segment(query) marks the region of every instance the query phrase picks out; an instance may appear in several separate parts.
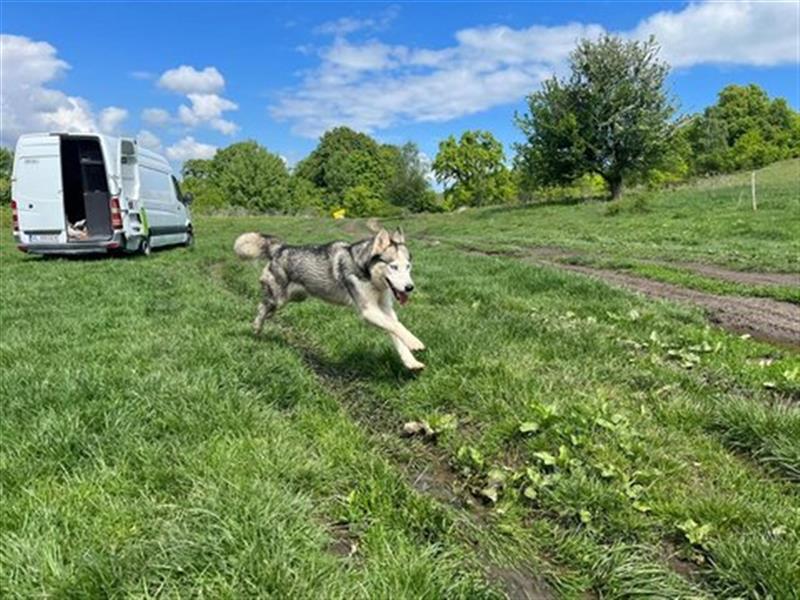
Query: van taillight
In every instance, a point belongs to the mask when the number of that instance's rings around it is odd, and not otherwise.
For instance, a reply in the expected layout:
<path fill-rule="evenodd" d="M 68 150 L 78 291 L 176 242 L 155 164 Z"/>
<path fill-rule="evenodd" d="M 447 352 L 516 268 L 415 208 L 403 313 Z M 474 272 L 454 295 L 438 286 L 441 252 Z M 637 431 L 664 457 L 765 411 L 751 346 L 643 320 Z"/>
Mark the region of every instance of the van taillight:
<path fill-rule="evenodd" d="M 17 204 L 15 200 L 11 200 L 12 217 L 13 229 L 14 233 L 19 232 L 19 217 Z"/>
<path fill-rule="evenodd" d="M 111 217 L 111 221 L 112 229 L 118 230 L 123 228 L 122 215 L 121 215 L 119 199 L 116 197 L 112 197 L 110 201 Z"/>

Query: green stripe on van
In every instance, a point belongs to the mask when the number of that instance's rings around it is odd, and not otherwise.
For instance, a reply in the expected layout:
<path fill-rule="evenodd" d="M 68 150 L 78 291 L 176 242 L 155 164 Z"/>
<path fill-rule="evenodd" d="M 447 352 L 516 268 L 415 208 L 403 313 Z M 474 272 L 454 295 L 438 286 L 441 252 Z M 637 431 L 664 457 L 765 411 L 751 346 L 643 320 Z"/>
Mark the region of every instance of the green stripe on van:
<path fill-rule="evenodd" d="M 140 212 L 140 217 L 141 217 L 143 236 L 147 236 L 149 232 L 149 227 L 145 208 L 142 205 Z"/>

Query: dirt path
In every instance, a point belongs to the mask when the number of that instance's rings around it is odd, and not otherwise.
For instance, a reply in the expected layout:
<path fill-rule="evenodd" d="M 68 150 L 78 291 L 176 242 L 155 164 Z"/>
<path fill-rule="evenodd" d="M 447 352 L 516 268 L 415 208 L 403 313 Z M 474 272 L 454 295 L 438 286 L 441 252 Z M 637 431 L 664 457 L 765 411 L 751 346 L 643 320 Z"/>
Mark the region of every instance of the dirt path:
<path fill-rule="evenodd" d="M 656 263 L 663 266 L 676 266 L 690 270 L 700 275 L 731 282 L 749 285 L 771 285 L 793 287 L 800 287 L 800 274 L 790 273 L 779 273 L 736 271 L 708 264 L 692 262 L 660 262 Z"/>
<path fill-rule="evenodd" d="M 750 285 L 800 287 L 800 273 L 787 273 L 744 271 L 735 270 L 711 264 L 697 262 L 644 259 L 639 259 L 639 262 L 666 267 L 679 268 L 694 272 L 699 275 L 729 282 Z M 524 249 L 525 253 L 544 259 L 562 262 L 577 259 L 587 255 L 553 246 L 538 246 Z"/>
<path fill-rule="evenodd" d="M 559 261 L 575 256 L 562 249 L 546 247 L 520 250 L 515 252 L 491 252 L 464 244 L 444 241 L 456 247 L 469 252 L 492 256 L 501 255 L 555 268 L 578 273 L 654 298 L 670 300 L 701 307 L 706 310 L 711 321 L 730 331 L 742 334 L 748 334 L 757 339 L 800 350 L 800 305 L 764 298 L 717 295 L 612 270 L 564 263 Z M 789 274 L 772 274 L 744 273 L 728 271 L 740 275 L 775 277 L 774 282 Z M 724 272 L 728 270 L 709 267 Z"/>
<path fill-rule="evenodd" d="M 548 265 L 594 277 L 606 282 L 656 298 L 671 300 L 702 307 L 707 311 L 711 320 L 725 328 L 738 333 L 747 333 L 758 339 L 789 346 L 800 348 L 800 306 L 785 302 L 764 298 L 716 295 L 611 270 L 548 262 Z"/>

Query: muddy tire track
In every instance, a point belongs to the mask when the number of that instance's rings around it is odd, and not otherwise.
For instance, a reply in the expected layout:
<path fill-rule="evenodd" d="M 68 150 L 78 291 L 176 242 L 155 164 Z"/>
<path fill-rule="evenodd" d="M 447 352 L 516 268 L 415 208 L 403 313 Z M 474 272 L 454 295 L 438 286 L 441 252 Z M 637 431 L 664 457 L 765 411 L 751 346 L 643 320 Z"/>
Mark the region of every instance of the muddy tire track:
<path fill-rule="evenodd" d="M 782 273 L 739 271 L 704 263 L 687 262 L 652 261 L 656 264 L 668 267 L 680 267 L 694 272 L 699 275 L 740 284 L 749 285 L 800 287 L 800 274 L 792 273 Z"/>
<path fill-rule="evenodd" d="M 588 276 L 619 287 L 642 294 L 650 298 L 670 300 L 704 309 L 712 322 L 730 331 L 740 334 L 748 334 L 756 339 L 800 351 L 800 306 L 768 298 L 718 295 L 605 268 L 599 268 L 559 262 L 576 256 L 555 248 L 533 249 L 520 249 L 516 251 L 490 251 L 467 244 L 442 240 L 448 244 L 467 252 L 487 256 L 503 256 Z M 750 275 L 776 276 L 788 274 L 754 274 Z"/>
<path fill-rule="evenodd" d="M 512 566 L 499 564 L 488 557 L 479 547 L 475 533 L 485 526 L 481 521 L 482 514 L 465 503 L 458 475 L 449 462 L 445 453 L 432 444 L 417 440 L 400 440 L 402 418 L 394 410 L 385 406 L 375 406 L 375 399 L 361 381 L 364 375 L 350 364 L 330 361 L 316 349 L 312 343 L 299 332 L 277 320 L 271 320 L 273 332 L 290 344 L 298 353 L 319 382 L 337 401 L 340 407 L 367 432 L 385 459 L 398 470 L 416 492 L 455 512 L 463 542 L 474 548 L 486 580 L 503 590 L 507 598 L 514 600 L 555 600 L 558 596 L 541 570 L 523 560 Z M 328 551 L 343 559 L 352 559 L 357 552 L 359 539 L 345 522 L 326 525 L 331 539 Z M 223 261 L 205 266 L 212 278 L 225 289 L 237 296 L 247 298 L 247 294 L 226 275 Z M 401 371 L 398 377 L 401 383 L 413 379 L 416 375 Z"/>
<path fill-rule="evenodd" d="M 735 296 L 722 296 L 606 269 L 556 263 L 547 264 L 568 271 L 580 273 L 653 298 L 670 300 L 701 307 L 707 312 L 711 321 L 731 331 L 741 334 L 748 334 L 757 339 L 800 349 L 800 306 L 766 298 Z"/>
<path fill-rule="evenodd" d="M 708 263 L 651 259 L 636 259 L 636 262 L 670 268 L 678 268 L 687 270 L 702 276 L 728 282 L 746 285 L 794 287 L 800 288 L 800 273 L 763 272 L 759 271 L 743 271 L 731 269 Z M 542 259 L 568 263 L 585 258 L 592 258 L 592 256 L 554 246 L 537 246 L 523 249 L 523 252 Z"/>

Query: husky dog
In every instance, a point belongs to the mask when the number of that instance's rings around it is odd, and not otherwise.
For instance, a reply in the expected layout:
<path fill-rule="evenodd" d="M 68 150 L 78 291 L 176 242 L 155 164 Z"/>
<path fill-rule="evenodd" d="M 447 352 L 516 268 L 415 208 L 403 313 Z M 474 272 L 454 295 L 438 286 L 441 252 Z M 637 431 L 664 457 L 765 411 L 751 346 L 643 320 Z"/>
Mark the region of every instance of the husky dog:
<path fill-rule="evenodd" d="M 411 370 L 422 370 L 425 365 L 416 359 L 411 351 L 425 350 L 424 344 L 400 323 L 393 309 L 393 299 L 404 305 L 415 288 L 411 276 L 411 255 L 406 245 L 403 231 L 399 228 L 391 234 L 382 227 L 371 237 L 352 244 L 340 241 L 318 246 L 294 246 L 284 244 L 275 237 L 253 232 L 240 235 L 234 243 L 234 251 L 242 259 L 264 258 L 269 260 L 260 277 L 263 295 L 253 325 L 254 334 L 260 333 L 265 321 L 287 302 L 304 300 L 307 296 L 313 296 L 333 304 L 354 306 L 364 320 L 388 333 L 404 365 Z"/>

